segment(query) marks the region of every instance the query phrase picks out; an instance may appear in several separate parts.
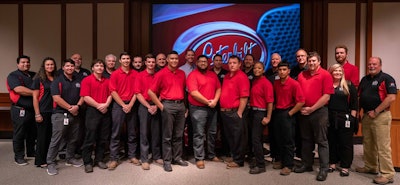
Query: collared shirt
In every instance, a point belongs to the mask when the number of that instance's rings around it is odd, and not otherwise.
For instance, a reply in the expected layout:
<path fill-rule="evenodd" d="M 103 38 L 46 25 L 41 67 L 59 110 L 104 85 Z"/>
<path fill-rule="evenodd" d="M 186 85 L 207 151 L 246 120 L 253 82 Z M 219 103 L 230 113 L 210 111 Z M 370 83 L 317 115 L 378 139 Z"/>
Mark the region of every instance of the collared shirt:
<path fill-rule="evenodd" d="M 278 109 L 286 109 L 292 107 L 294 107 L 297 103 L 304 102 L 305 102 L 305 98 L 301 87 L 299 83 L 295 80 L 290 77 L 288 77 L 286 81 L 282 84 L 280 80 L 275 80 L 274 84 L 275 100 L 275 107 Z"/>
<path fill-rule="evenodd" d="M 61 75 L 55 78 L 51 85 L 51 94 L 52 96 L 56 95 L 60 95 L 61 98 L 66 102 L 71 105 L 76 105 L 79 101 L 80 98 L 81 80 L 82 79 L 78 78 L 76 73 L 74 73 L 71 80 L 66 77 L 65 74 L 61 74 Z M 69 112 L 58 105 L 56 104 L 52 107 L 56 108 L 53 110 L 58 113 L 62 113 Z"/>
<path fill-rule="evenodd" d="M 123 71 L 121 67 L 112 73 L 109 84 L 109 88 L 110 92 L 114 91 L 120 96 L 121 100 L 126 101 L 130 101 L 134 95 L 135 78 L 137 77 L 138 72 L 132 69 L 130 69 L 127 74 Z"/>
<path fill-rule="evenodd" d="M 193 61 L 193 64 L 190 64 L 186 62 L 186 63 L 178 68 L 183 71 L 184 71 L 186 79 L 190 73 L 196 68 L 196 66 Z"/>
<path fill-rule="evenodd" d="M 332 75 L 331 77 L 330 73 L 321 67 L 319 67 L 312 76 L 309 70 L 301 72 L 298 77 L 298 82 L 299 82 L 304 94 L 305 98 L 305 102 L 304 106 L 306 107 L 310 107 L 314 105 L 324 94 L 333 94 L 334 92 Z"/>
<path fill-rule="evenodd" d="M 171 71 L 168 67 L 163 68 L 163 69 L 156 73 L 154 80 L 150 88 L 155 94 L 159 94 L 162 101 L 163 100 L 183 100 L 184 98 L 184 92 L 186 84 L 185 80 L 185 74 L 183 70 L 177 69 L 175 71 Z"/>
<path fill-rule="evenodd" d="M 273 72 L 273 68 L 271 68 L 267 70 L 264 75 L 265 75 L 267 79 L 272 83 L 270 84 L 273 84 L 275 80 L 279 79 L 278 72 L 278 70 L 274 71 Z"/>
<path fill-rule="evenodd" d="M 222 85 L 223 80 L 225 76 L 228 72 L 228 71 L 223 68 L 222 67 L 218 74 L 212 69 L 214 68 L 211 69 L 209 70 L 213 72 L 217 74 L 215 75 L 217 75 L 220 82 Z"/>
<path fill-rule="evenodd" d="M 42 80 L 39 78 L 34 78 L 32 86 L 32 90 L 39 90 L 39 95 L 38 99 L 39 101 L 39 106 L 40 112 L 48 112 L 46 113 L 52 112 L 53 108 L 53 101 L 50 90 L 51 84 L 53 82 L 47 79 L 46 80 Z"/>
<path fill-rule="evenodd" d="M 367 111 L 373 110 L 380 105 L 385 98 L 386 98 L 387 94 L 397 94 L 397 90 L 395 81 L 391 75 L 381 72 L 374 76 L 368 75 L 362 78 L 358 89 L 359 93 L 359 97 L 360 107 L 363 108 L 364 112 L 369 112 Z"/>
<path fill-rule="evenodd" d="M 204 74 L 200 72 L 200 71 L 196 69 L 196 70 L 192 71 L 189 75 L 186 82 L 189 94 L 190 92 L 195 91 L 199 91 L 199 93 L 203 95 L 206 99 L 211 100 L 215 98 L 215 94 L 216 90 L 221 88 L 221 86 L 218 78 L 215 72 L 209 71 L 207 70 Z M 198 101 L 190 95 L 188 97 L 188 99 L 189 103 L 196 106 L 204 106 L 206 105 Z"/>
<path fill-rule="evenodd" d="M 151 101 L 151 99 L 148 94 L 148 90 L 153 82 L 154 78 L 155 78 L 155 74 L 151 74 L 146 71 L 148 70 L 143 70 L 145 71 L 140 72 L 137 77 L 136 79 L 135 86 L 134 90 L 135 94 L 141 93 L 141 94 L 144 98 L 147 101 Z"/>
<path fill-rule="evenodd" d="M 83 79 L 81 84 L 82 84 L 81 90 L 80 92 L 80 96 L 89 96 L 93 98 L 97 103 L 106 103 L 109 96 L 110 96 L 109 85 L 109 79 L 102 77 L 101 79 L 97 79 L 94 74 L 91 75 Z"/>
<path fill-rule="evenodd" d="M 240 70 L 239 69 L 232 77 L 229 72 L 226 74 L 222 84 L 221 92 L 220 101 L 221 108 L 238 108 L 240 104 L 240 98 L 245 98 L 249 97 L 250 91 L 250 83 L 245 73 Z"/>
<path fill-rule="evenodd" d="M 17 70 L 12 72 L 8 75 L 6 85 L 9 92 L 11 102 L 16 105 L 28 109 L 33 109 L 33 107 L 32 96 L 24 96 L 19 94 L 14 91 L 14 87 L 15 88 L 19 86 L 23 86 L 26 87 L 30 89 L 32 85 L 33 80 L 32 79 L 36 73 L 29 71 L 25 73 L 19 70 Z"/>
<path fill-rule="evenodd" d="M 295 80 L 297 80 L 298 76 L 301 72 L 307 70 L 308 68 L 306 64 L 303 68 L 300 68 L 300 67 L 298 64 L 292 68 L 290 72 L 290 77 L 294 79 Z"/>
<path fill-rule="evenodd" d="M 269 103 L 273 103 L 274 101 L 273 85 L 267 80 L 265 76 L 261 76 L 261 77 L 253 79 L 253 83 L 251 88 L 250 97 L 250 106 L 260 108 L 267 109 L 267 104 Z"/>
<path fill-rule="evenodd" d="M 354 86 L 357 87 L 359 86 L 359 70 L 357 66 L 350 64 L 347 60 L 346 62 L 343 66 L 344 71 L 345 75 L 345 79 L 351 81 Z"/>

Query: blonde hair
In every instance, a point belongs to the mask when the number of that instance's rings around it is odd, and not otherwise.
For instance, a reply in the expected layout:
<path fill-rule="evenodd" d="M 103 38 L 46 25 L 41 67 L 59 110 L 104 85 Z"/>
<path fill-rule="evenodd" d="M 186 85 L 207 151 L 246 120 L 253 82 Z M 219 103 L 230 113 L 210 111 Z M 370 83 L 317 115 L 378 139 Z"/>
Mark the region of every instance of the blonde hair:
<path fill-rule="evenodd" d="M 331 67 L 330 65 L 329 71 L 332 76 L 333 71 L 337 69 L 337 68 L 341 68 L 342 70 L 342 75 L 339 85 L 343 90 L 345 95 L 349 95 L 349 88 L 346 80 L 345 79 L 344 69 L 341 64 L 337 64 L 339 63 L 335 64 L 334 63 Z"/>

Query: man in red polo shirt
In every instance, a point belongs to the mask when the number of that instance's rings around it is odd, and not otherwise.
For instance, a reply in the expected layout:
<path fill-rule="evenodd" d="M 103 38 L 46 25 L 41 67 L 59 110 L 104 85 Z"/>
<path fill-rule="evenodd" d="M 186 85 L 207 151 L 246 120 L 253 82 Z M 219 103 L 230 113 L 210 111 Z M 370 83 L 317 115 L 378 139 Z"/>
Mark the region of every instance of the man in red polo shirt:
<path fill-rule="evenodd" d="M 221 91 L 221 88 L 219 80 L 217 76 L 214 72 L 208 70 L 208 59 L 205 55 L 201 55 L 197 58 L 196 69 L 189 74 L 187 81 L 187 88 L 190 95 L 188 97 L 190 111 L 190 115 L 193 126 L 193 147 L 196 165 L 199 169 L 204 169 L 204 160 L 206 157 L 211 160 L 217 162 L 221 161 L 219 160 L 215 153 L 215 141 L 217 126 L 217 114 L 215 107 L 219 99 Z M 205 157 L 204 140 L 207 140 L 207 155 Z M 205 139 L 205 131 L 208 127 L 207 133 Z"/>
<path fill-rule="evenodd" d="M 240 70 L 241 65 L 240 60 L 237 56 L 231 56 L 228 61 L 229 71 L 226 75 L 223 81 L 222 85 L 220 101 L 221 109 L 221 115 L 223 123 L 224 129 L 232 155 L 233 161 L 227 163 L 227 168 L 236 168 L 244 166 L 244 158 L 243 151 L 244 149 L 241 143 L 241 138 L 243 131 L 243 127 L 244 121 L 242 117 L 247 104 L 248 99 L 250 91 L 250 83 L 245 73 Z"/>
<path fill-rule="evenodd" d="M 344 71 L 346 80 L 347 80 L 351 81 L 356 88 L 359 86 L 359 68 L 354 65 L 349 63 L 347 58 L 348 48 L 344 45 L 339 45 L 335 47 L 335 58 L 337 62 L 343 66 Z"/>
<path fill-rule="evenodd" d="M 164 170 L 168 172 L 172 171 L 171 163 L 177 164 L 181 166 L 188 166 L 188 163 L 182 160 L 182 141 L 185 119 L 186 108 L 184 102 L 185 80 L 185 74 L 182 70 L 178 69 L 179 60 L 177 51 L 172 51 L 167 56 L 167 61 L 168 65 L 157 73 L 153 82 L 149 89 L 148 94 L 157 107 L 161 110 L 162 122 L 162 153 L 164 161 Z"/>
<path fill-rule="evenodd" d="M 275 104 L 274 117 L 275 125 L 273 130 L 277 144 L 277 156 L 276 156 L 281 163 L 281 167 L 283 167 L 280 173 L 282 175 L 288 175 L 291 173 L 293 166 L 293 162 L 295 142 L 293 137 L 295 133 L 295 119 L 294 115 L 301 109 L 304 104 L 305 100 L 300 84 L 289 76 L 290 72 L 289 63 L 285 62 L 278 63 L 278 70 L 279 80 L 275 80 L 274 84 Z"/>
<path fill-rule="evenodd" d="M 103 76 L 105 65 L 104 61 L 100 59 L 97 59 L 92 62 L 91 66 L 93 74 L 83 79 L 81 88 L 80 95 L 88 106 L 86 110 L 86 119 L 85 124 L 86 130 L 85 139 L 83 144 L 82 155 L 85 167 L 85 172 L 88 173 L 93 172 L 93 165 L 97 165 L 100 169 L 107 169 L 107 165 L 103 162 L 106 143 L 109 137 L 111 121 L 111 112 L 108 108 L 112 100 L 109 90 L 109 80 Z M 95 160 L 93 164 L 92 155 L 94 144 L 96 148 L 95 153 Z"/>
<path fill-rule="evenodd" d="M 300 123 L 300 129 L 302 140 L 302 166 L 294 169 L 295 173 L 302 173 L 308 171 L 313 171 L 312 167 L 314 160 L 314 156 L 313 151 L 315 147 L 315 144 L 318 144 L 318 149 L 320 164 L 320 170 L 316 179 L 319 181 L 325 181 L 327 176 L 327 172 L 329 165 L 329 150 L 327 137 L 328 115 L 328 111 L 326 105 L 330 98 L 330 94 L 334 94 L 333 84 L 333 80 L 329 72 L 324 69 L 320 66 L 321 60 L 319 54 L 316 52 L 310 52 L 308 58 L 308 70 L 301 72 L 298 78 L 298 80 L 305 96 L 305 104 L 301 110 L 301 114 L 298 119 Z"/>
<path fill-rule="evenodd" d="M 155 162 L 159 164 L 163 164 L 161 157 L 161 153 L 160 122 L 160 113 L 157 109 L 157 107 L 152 101 L 147 92 L 153 82 L 155 74 L 155 69 L 156 65 L 155 58 L 152 54 L 148 54 L 144 57 L 146 69 L 139 73 L 136 79 L 135 86 L 135 91 L 138 101 L 141 103 L 138 110 L 140 123 L 140 159 L 142 163 L 142 170 L 149 170 L 150 166 L 148 160 L 148 156 L 151 145 L 152 157 Z"/>
<path fill-rule="evenodd" d="M 135 79 L 138 73 L 131 68 L 131 56 L 126 52 L 120 53 L 120 61 L 121 67 L 112 73 L 111 78 L 110 77 L 109 89 L 113 98 L 114 102 L 112 106 L 112 119 L 110 149 L 110 162 L 108 165 L 108 170 L 114 170 L 118 166 L 119 152 L 119 148 L 121 132 L 123 123 L 126 123 L 128 152 L 127 150 L 129 160 L 135 165 L 140 165 L 140 161 L 136 158 L 137 140 L 136 130 L 137 116 L 137 110 L 133 110 L 133 106 L 136 100 L 136 96 L 134 93 L 134 89 Z"/>

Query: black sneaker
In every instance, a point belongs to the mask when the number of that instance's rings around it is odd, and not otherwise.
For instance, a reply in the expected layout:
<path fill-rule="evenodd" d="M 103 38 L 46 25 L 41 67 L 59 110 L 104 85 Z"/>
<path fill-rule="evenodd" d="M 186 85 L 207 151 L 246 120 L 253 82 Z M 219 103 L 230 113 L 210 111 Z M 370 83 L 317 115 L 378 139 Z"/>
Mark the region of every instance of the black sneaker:
<path fill-rule="evenodd" d="M 15 163 L 18 165 L 23 166 L 27 165 L 29 163 L 24 159 L 15 159 Z"/>
<path fill-rule="evenodd" d="M 85 165 L 85 169 L 84 169 L 86 173 L 90 173 L 93 172 L 93 166 L 89 164 L 87 165 Z"/>

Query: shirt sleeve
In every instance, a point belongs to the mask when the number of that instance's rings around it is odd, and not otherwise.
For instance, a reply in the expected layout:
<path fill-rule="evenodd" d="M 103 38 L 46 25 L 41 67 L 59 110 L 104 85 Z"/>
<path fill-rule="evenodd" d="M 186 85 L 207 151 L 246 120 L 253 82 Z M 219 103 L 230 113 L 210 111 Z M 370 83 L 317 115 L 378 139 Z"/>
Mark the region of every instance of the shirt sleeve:
<path fill-rule="evenodd" d="M 89 96 L 91 95 L 90 90 L 91 88 L 89 82 L 89 78 L 84 78 L 81 83 L 80 95 L 81 97 L 85 96 Z"/>
<path fill-rule="evenodd" d="M 61 95 L 61 90 L 59 89 L 62 89 L 62 85 L 59 80 L 59 78 L 56 78 L 51 84 L 51 94 L 52 96 L 57 95 Z"/>

